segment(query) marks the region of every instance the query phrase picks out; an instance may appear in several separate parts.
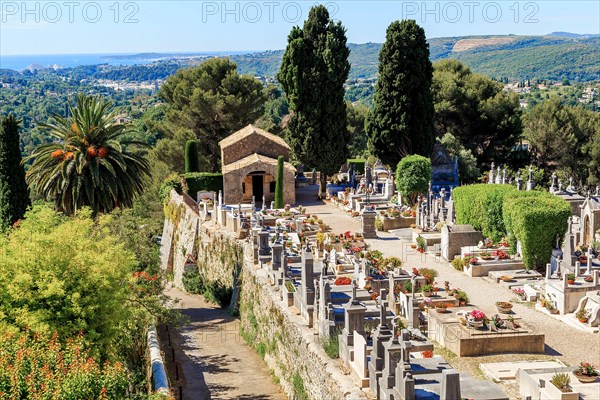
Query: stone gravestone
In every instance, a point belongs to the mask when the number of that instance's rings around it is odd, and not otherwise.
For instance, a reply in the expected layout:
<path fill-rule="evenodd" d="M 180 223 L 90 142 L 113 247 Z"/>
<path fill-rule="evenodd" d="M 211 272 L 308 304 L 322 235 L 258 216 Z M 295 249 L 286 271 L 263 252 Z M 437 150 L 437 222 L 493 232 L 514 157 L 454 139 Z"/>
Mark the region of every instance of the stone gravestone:
<path fill-rule="evenodd" d="M 367 239 L 373 238 L 377 238 L 377 235 L 375 227 L 375 220 L 377 215 L 374 210 L 370 207 L 365 207 L 361 212 L 361 232 L 364 238 Z"/>

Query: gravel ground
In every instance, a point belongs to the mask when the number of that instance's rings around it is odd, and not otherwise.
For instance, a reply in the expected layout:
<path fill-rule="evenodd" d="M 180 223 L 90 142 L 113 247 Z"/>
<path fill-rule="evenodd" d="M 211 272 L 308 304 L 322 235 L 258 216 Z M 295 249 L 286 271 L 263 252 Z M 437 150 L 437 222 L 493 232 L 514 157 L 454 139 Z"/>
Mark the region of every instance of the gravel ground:
<path fill-rule="evenodd" d="M 576 365 L 583 360 L 600 366 L 600 334 L 580 331 L 550 316 L 536 310 L 530 305 L 523 303 L 515 303 L 512 310 L 531 326 L 544 333 L 546 345 L 545 354 L 503 354 L 474 357 L 457 357 L 448 352 L 444 354 L 453 367 L 470 372 L 476 376 L 483 377 L 478 367 L 480 363 L 525 360 L 558 359 L 569 365 Z M 411 255 L 406 253 L 407 242 L 389 233 L 379 231 L 377 239 L 366 239 L 372 248 L 382 251 L 386 257 L 396 256 L 405 261 L 404 268 L 409 270 L 413 267 L 419 268 L 426 267 L 436 269 L 440 275 L 435 279 L 442 288 L 444 281 L 449 281 L 451 287 L 464 289 L 469 296 L 470 302 L 488 313 L 495 312 L 495 301 L 510 301 L 515 297 L 510 290 L 493 283 L 483 278 L 472 278 L 454 268 L 442 258 L 417 254 Z M 307 213 L 316 214 L 337 233 L 350 230 L 354 232 L 360 230 L 360 219 L 352 217 L 331 203 L 317 202 L 304 193 L 298 193 L 298 202 L 307 206 Z"/>

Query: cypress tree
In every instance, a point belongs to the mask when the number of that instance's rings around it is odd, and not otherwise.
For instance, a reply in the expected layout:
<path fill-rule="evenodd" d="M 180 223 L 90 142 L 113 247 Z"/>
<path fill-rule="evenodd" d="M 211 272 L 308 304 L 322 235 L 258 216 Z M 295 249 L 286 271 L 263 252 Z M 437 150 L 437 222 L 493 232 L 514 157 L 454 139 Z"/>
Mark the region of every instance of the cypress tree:
<path fill-rule="evenodd" d="M 274 201 L 276 209 L 284 208 L 284 189 L 283 191 L 284 183 L 284 159 L 283 155 L 278 157 L 277 171 L 275 191 L 275 197 Z"/>
<path fill-rule="evenodd" d="M 395 166 L 402 157 L 411 154 L 429 156 L 434 144 L 434 131 L 433 127 L 434 109 L 431 87 L 433 72 L 433 68 L 429 58 L 429 49 L 424 30 L 413 20 L 394 21 L 387 29 L 385 42 L 379 54 L 379 75 L 375 90 L 374 101 L 374 108 L 367 119 L 366 128 L 369 138 L 369 146 L 374 155 L 387 164 Z"/>
<path fill-rule="evenodd" d="M 198 144 L 196 140 L 187 140 L 185 147 L 185 172 L 188 173 L 195 172 L 199 172 L 199 164 L 200 166 L 199 159 Z"/>
<path fill-rule="evenodd" d="M 294 26 L 288 37 L 288 44 L 284 53 L 280 71 L 277 76 L 287 96 L 291 112 L 291 116 L 286 135 L 295 158 L 307 166 L 317 168 L 321 173 L 321 194 L 325 191 L 326 177 L 337 172 L 348 156 L 348 145 L 350 138 L 347 127 L 346 105 L 344 99 L 344 84 L 347 79 L 350 68 L 348 60 L 349 53 L 344 27 L 340 22 L 336 23 L 331 20 L 326 7 L 321 5 L 312 7 L 302 29 Z"/>
<path fill-rule="evenodd" d="M 0 126 L 0 229 L 5 230 L 18 220 L 22 218 L 30 204 L 29 191 L 25 178 L 25 172 L 21 162 L 21 155 L 19 143 L 19 127 L 20 121 L 16 120 L 14 116 L 11 115 L 2 119 Z"/>

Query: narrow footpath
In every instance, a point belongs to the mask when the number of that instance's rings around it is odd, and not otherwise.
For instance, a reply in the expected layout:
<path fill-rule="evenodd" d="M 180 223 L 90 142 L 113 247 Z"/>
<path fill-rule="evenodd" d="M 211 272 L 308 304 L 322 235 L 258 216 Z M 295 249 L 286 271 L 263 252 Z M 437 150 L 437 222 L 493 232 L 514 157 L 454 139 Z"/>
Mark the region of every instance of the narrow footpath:
<path fill-rule="evenodd" d="M 171 350 L 165 351 L 165 356 L 168 364 L 172 364 L 169 373 L 174 384 L 176 399 L 180 400 L 179 387 L 181 387 L 181 400 L 240 399 L 273 400 L 286 399 L 285 395 L 274 382 L 265 363 L 252 348 L 248 346 L 240 336 L 239 319 L 229 316 L 226 310 L 206 302 L 202 296 L 188 294 L 171 286 L 166 292 L 170 297 L 180 299 L 177 309 L 189 319 L 186 324 L 178 329 L 170 328 L 170 346 L 174 351 L 175 364 L 173 363 Z"/>

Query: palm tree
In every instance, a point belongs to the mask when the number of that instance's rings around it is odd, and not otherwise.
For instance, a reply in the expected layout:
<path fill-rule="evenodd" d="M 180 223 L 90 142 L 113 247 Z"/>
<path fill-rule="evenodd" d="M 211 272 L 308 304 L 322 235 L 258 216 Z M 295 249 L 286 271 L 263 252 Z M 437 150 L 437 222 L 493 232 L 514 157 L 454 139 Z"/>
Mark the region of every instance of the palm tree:
<path fill-rule="evenodd" d="M 27 180 L 34 190 L 46 200 L 53 200 L 57 209 L 67 214 L 75 214 L 80 207 L 89 206 L 95 214 L 110 211 L 117 207 L 131 207 L 135 197 L 143 191 L 144 177 L 150 175 L 149 164 L 145 158 L 129 151 L 128 146 L 146 145 L 143 143 L 125 140 L 122 136 L 133 131 L 132 125 L 116 123 L 115 112 L 108 112 L 112 104 L 99 96 L 78 95 L 76 99 L 76 108 L 69 104 L 70 117 L 54 116 L 54 123 L 41 125 L 50 129 L 50 133 L 56 140 L 52 143 L 40 145 L 24 162 L 34 160 L 27 173 Z"/>

